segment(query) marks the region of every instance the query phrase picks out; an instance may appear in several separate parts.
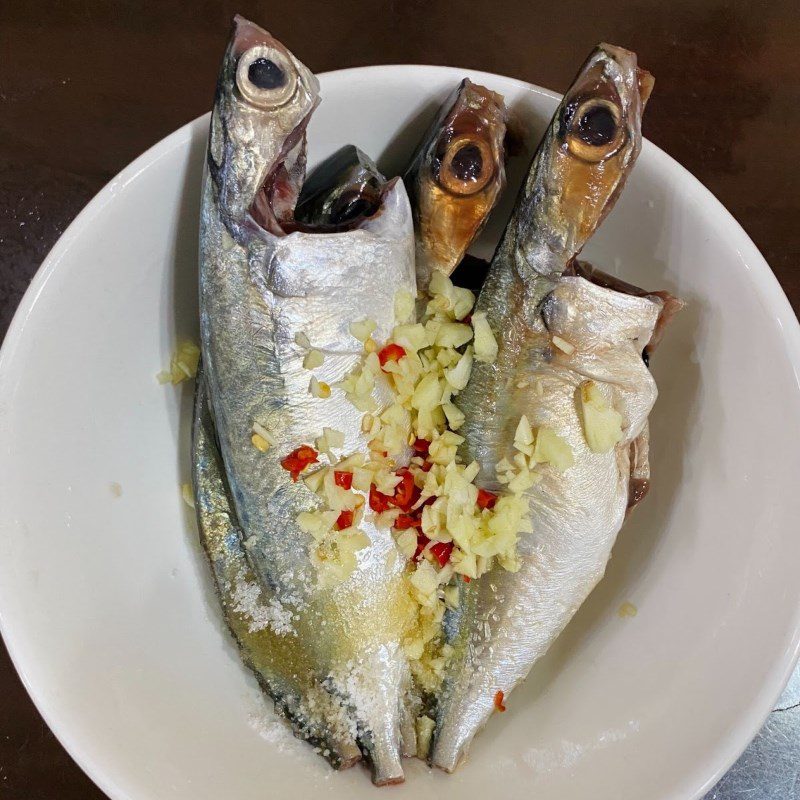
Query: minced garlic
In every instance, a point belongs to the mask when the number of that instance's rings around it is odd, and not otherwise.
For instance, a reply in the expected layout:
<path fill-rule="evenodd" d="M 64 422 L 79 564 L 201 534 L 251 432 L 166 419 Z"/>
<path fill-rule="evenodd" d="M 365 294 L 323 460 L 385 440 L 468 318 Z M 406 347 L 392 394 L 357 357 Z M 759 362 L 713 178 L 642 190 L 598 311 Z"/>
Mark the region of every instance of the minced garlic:
<path fill-rule="evenodd" d="M 474 337 L 475 343 L 475 356 L 476 360 L 488 363 L 493 363 L 497 357 L 498 347 L 494 334 L 489 325 L 485 312 L 474 312 L 472 319 L 472 323 L 475 333 Z"/>
<path fill-rule="evenodd" d="M 333 456 L 332 451 L 334 448 L 339 449 L 344 446 L 344 433 L 328 427 L 323 427 L 323 434 L 315 440 L 315 447 L 318 451 L 327 454 L 332 464 L 335 460 L 335 456 Z"/>
<path fill-rule="evenodd" d="M 320 350 L 314 349 L 310 349 L 306 354 L 303 361 L 303 365 L 304 369 L 311 370 L 318 368 L 324 363 L 324 355 Z"/>
<path fill-rule="evenodd" d="M 349 331 L 355 338 L 363 343 L 366 343 L 370 339 L 371 335 L 377 328 L 377 324 L 374 320 L 366 319 L 365 320 L 353 322 L 349 325 Z"/>
<path fill-rule="evenodd" d="M 360 430 L 368 439 L 368 455 L 357 453 L 338 462 L 332 451 L 344 447 L 344 436 L 326 427 L 314 444 L 331 462 L 302 477 L 305 484 L 323 502 L 318 510 L 302 512 L 297 521 L 313 540 L 312 557 L 324 581 L 343 580 L 356 563 L 354 552 L 370 540 L 356 527 L 366 512 L 378 527 L 392 527 L 398 553 L 407 559 L 407 588 L 417 607 L 416 619 L 402 641 L 417 683 L 424 691 L 436 691 L 453 649 L 443 641 L 442 622 L 446 608 L 457 608 L 462 580 L 477 578 L 495 566 L 515 572 L 520 566 L 516 545 L 520 534 L 532 531 L 525 494 L 540 478 L 535 465 L 544 462 L 563 469 L 571 457 L 569 446 L 548 429 L 535 430 L 525 416 L 519 421 L 512 452 L 496 466 L 497 483 L 505 488 L 500 495 L 477 488 L 478 463 L 463 464 L 458 455 L 465 438 L 454 432 L 466 422 L 456 397 L 469 381 L 474 359 L 490 363 L 497 357 L 497 343 L 484 314 L 477 311 L 466 324 L 476 298 L 470 291 L 457 287 L 444 275 L 436 272 L 429 286 L 430 299 L 420 322 L 413 322 L 414 297 L 398 294 L 395 304 L 396 325 L 388 342 L 374 344 L 375 325 L 370 319 L 350 324 L 350 333 L 365 345 L 361 363 L 334 386 L 343 390 L 352 404 L 363 413 Z M 380 409 L 373 395 L 377 381 L 388 381 L 393 391 L 393 400 Z M 420 745 L 427 751 L 423 727 Z M 368 495 L 370 510 L 363 506 Z"/>
<path fill-rule="evenodd" d="M 182 498 L 186 505 L 193 509 L 195 508 L 195 502 L 191 484 L 187 483 L 183 483 L 181 487 L 181 492 Z"/>
<path fill-rule="evenodd" d="M 416 718 L 415 724 L 416 732 L 417 757 L 423 760 L 427 759 L 432 739 L 433 732 L 435 728 L 435 724 L 434 720 L 424 715 Z"/>
<path fill-rule="evenodd" d="M 572 344 L 561 337 L 557 335 L 552 335 L 552 344 L 557 348 L 569 356 L 575 352 L 575 348 Z"/>
<path fill-rule="evenodd" d="M 571 447 L 565 440 L 548 427 L 540 427 L 537 431 L 535 444 L 531 458 L 538 463 L 548 463 L 561 472 L 573 465 L 574 459 Z"/>
<path fill-rule="evenodd" d="M 328 399 L 331 395 L 331 388 L 327 383 L 320 381 L 314 376 L 312 376 L 309 385 L 309 392 L 312 396 L 323 399 Z"/>
<path fill-rule="evenodd" d="M 255 448 L 262 452 L 267 452 L 270 446 L 268 441 L 258 433 L 253 433 L 251 437 L 251 442 Z"/>
<path fill-rule="evenodd" d="M 196 376 L 201 352 L 199 346 L 187 341 L 179 344 L 171 358 L 169 370 L 159 372 L 156 377 L 160 384 L 172 383 L 176 385 L 184 381 L 192 379 Z"/>
<path fill-rule="evenodd" d="M 586 380 L 577 389 L 577 406 L 587 444 L 594 453 L 602 453 L 609 452 L 622 438 L 622 415 L 614 409 L 603 394 L 598 384 L 591 380 Z"/>
<path fill-rule="evenodd" d="M 274 437 L 266 427 L 257 421 L 254 421 L 252 427 L 252 431 L 260 436 L 271 446 L 276 444 L 276 441 Z"/>
<path fill-rule="evenodd" d="M 631 618 L 637 616 L 638 610 L 636 606 L 632 603 L 628 601 L 624 601 L 620 606 L 617 613 L 620 618 Z"/>

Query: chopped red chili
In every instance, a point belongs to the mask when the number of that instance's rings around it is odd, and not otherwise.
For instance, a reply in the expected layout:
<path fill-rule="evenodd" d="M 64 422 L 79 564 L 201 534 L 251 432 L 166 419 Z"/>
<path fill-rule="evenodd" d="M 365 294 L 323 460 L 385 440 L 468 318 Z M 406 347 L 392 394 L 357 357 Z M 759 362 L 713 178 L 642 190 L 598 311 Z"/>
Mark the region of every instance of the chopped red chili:
<path fill-rule="evenodd" d="M 498 495 L 489 491 L 482 489 L 478 489 L 477 506 L 482 509 L 492 509 L 495 505 L 498 499 Z"/>
<path fill-rule="evenodd" d="M 349 490 L 352 488 L 353 476 L 352 472 L 334 470 L 334 476 L 335 484 L 340 487 Z"/>
<path fill-rule="evenodd" d="M 369 505 L 372 510 L 377 513 L 381 513 L 385 511 L 389 508 L 389 502 L 391 498 L 389 496 L 378 491 L 374 484 L 370 486 L 369 499 Z"/>
<path fill-rule="evenodd" d="M 471 578 L 469 576 L 465 575 L 463 575 L 463 580 L 465 583 L 469 583 L 471 582 Z"/>
<path fill-rule="evenodd" d="M 290 473 L 293 481 L 297 481 L 300 474 L 309 466 L 318 461 L 318 452 L 308 445 L 301 445 L 280 461 L 282 467 Z"/>
<path fill-rule="evenodd" d="M 411 508 L 417 501 L 421 494 L 420 489 L 415 485 L 412 473 L 408 468 L 404 467 L 394 473 L 402 479 L 396 486 L 392 495 L 381 493 L 373 483 L 370 488 L 369 501 L 370 508 L 377 513 L 385 511 L 390 507 L 398 508 L 405 512 L 409 512 Z"/>
<path fill-rule="evenodd" d="M 414 482 L 413 476 L 408 468 L 404 467 L 396 471 L 396 475 L 400 476 L 401 480 L 397 485 L 393 496 L 389 502 L 396 507 L 400 508 L 405 511 L 409 510 L 419 496 L 419 492 Z"/>
<path fill-rule="evenodd" d="M 433 465 L 430 461 L 425 461 L 420 467 L 421 470 L 426 473 L 430 471 Z"/>
<path fill-rule="evenodd" d="M 336 521 L 335 526 L 338 531 L 352 526 L 354 514 L 353 510 L 345 509 L 339 515 Z"/>
<path fill-rule="evenodd" d="M 421 438 L 417 438 L 412 445 L 414 450 L 418 453 L 427 455 L 429 451 L 430 441 Z"/>
<path fill-rule="evenodd" d="M 400 514 L 395 521 L 393 527 L 399 530 L 406 530 L 410 528 L 421 528 L 422 523 L 420 518 L 406 514 Z"/>
<path fill-rule="evenodd" d="M 504 704 L 504 691 L 496 691 L 494 698 L 494 706 L 497 711 L 502 712 L 506 712 L 506 707 Z"/>
<path fill-rule="evenodd" d="M 378 352 L 378 356 L 381 367 L 382 368 L 390 361 L 396 362 L 406 355 L 406 351 L 402 346 L 392 343 L 387 345 Z"/>
<path fill-rule="evenodd" d="M 417 541 L 417 547 L 412 560 L 417 561 L 420 559 L 425 548 L 429 544 L 430 540 L 423 534 L 418 532 Z"/>
<path fill-rule="evenodd" d="M 449 560 L 454 546 L 452 542 L 437 542 L 428 549 L 436 559 L 441 567 L 445 566 Z"/>

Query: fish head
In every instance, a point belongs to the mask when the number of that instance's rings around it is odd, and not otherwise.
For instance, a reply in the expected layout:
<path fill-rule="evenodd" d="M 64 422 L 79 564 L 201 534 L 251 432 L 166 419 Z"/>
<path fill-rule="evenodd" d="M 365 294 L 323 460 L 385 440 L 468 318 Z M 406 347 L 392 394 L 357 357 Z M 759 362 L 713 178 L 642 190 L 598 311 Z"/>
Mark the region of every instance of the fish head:
<path fill-rule="evenodd" d="M 520 205 L 526 212 L 517 215 L 519 245 L 538 273 L 560 273 L 568 261 L 577 254 L 613 206 L 640 151 L 642 113 L 653 86 L 652 76 L 638 67 L 635 53 L 613 45 L 600 44 L 592 52 L 563 98 L 535 156 Z"/>
<path fill-rule="evenodd" d="M 423 271 L 429 274 L 434 268 L 450 275 L 485 223 L 505 184 L 505 159 L 504 142 L 507 120 L 506 106 L 500 95 L 465 78 L 447 100 L 420 146 L 405 177 L 415 212 L 419 245 L 418 255 Z"/>
<path fill-rule="evenodd" d="M 342 147 L 322 162 L 311 172 L 303 185 L 295 212 L 296 221 L 313 225 L 342 226 L 360 217 L 369 217 L 376 213 L 380 206 L 387 181 L 373 160 L 357 147 L 350 144 Z"/>
<path fill-rule="evenodd" d="M 218 205 L 223 218 L 232 230 L 240 229 L 249 216 L 268 230 L 277 228 L 281 214 L 292 210 L 305 172 L 305 130 L 320 95 L 317 78 L 282 44 L 269 33 L 253 23 L 237 15 L 234 20 L 234 28 L 221 67 L 212 117 L 207 157 L 207 167 L 216 187 Z"/>

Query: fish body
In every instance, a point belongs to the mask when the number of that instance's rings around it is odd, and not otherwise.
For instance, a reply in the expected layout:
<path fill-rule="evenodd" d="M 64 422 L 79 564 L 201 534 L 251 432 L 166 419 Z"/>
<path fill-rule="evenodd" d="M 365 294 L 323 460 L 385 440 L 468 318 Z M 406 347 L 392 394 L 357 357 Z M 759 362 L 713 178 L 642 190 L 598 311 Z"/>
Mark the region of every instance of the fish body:
<path fill-rule="evenodd" d="M 345 579 L 331 582 L 321 578 L 319 561 L 312 557 L 314 539 L 297 524 L 298 514 L 315 509 L 319 501 L 302 480 L 294 482 L 280 461 L 300 445 L 311 445 L 326 426 L 344 434 L 343 453 L 367 452 L 367 438 L 361 431 L 361 414 L 338 390 L 327 400 L 309 393 L 310 377 L 332 384 L 359 365 L 364 348 L 349 332 L 349 324 L 369 317 L 379 321 L 375 337 L 388 338 L 393 322 L 394 298 L 399 290 L 415 294 L 413 228 L 407 195 L 400 180 L 384 185 L 378 210 L 372 216 L 331 232 L 317 233 L 296 224 L 291 216 L 305 165 L 304 130 L 317 101 L 317 80 L 287 49 L 259 27 L 240 18 L 223 62 L 212 119 L 201 213 L 200 248 L 201 340 L 206 386 L 229 493 L 228 498 L 252 591 L 282 622 L 273 641 L 285 655 L 266 662 L 272 671 L 261 680 L 280 706 L 285 701 L 282 686 L 320 686 L 348 721 L 349 738 L 332 729 L 320 748 L 336 766 L 352 763 L 351 741 L 370 759 L 376 784 L 401 781 L 401 728 L 408 727 L 404 702 L 410 674 L 399 644 L 405 622 L 407 591 L 391 535 L 366 519 L 360 526 L 369 543 L 356 553 L 356 565 Z M 304 723 L 294 727 L 300 736 L 313 729 L 316 742 L 323 738 L 328 712 L 305 696 Z M 303 335 L 325 360 L 313 373 L 303 365 L 307 350 Z M 252 444 L 254 425 L 268 431 L 272 445 L 265 453 Z M 388 398 L 391 389 L 378 379 L 374 394 L 379 403 Z"/>
<path fill-rule="evenodd" d="M 379 208 L 382 189 L 386 181 L 373 160 L 354 145 L 345 145 L 323 161 L 309 174 L 302 188 L 295 213 L 295 219 L 317 225 L 338 225 L 361 216 L 371 216 Z"/>
<path fill-rule="evenodd" d="M 465 416 L 463 460 L 477 460 L 482 470 L 478 480 L 487 490 L 502 490 L 494 471 L 500 459 L 513 459 L 516 427 L 524 414 L 534 429 L 548 428 L 570 446 L 573 464 L 562 470 L 539 463 L 540 480 L 526 492 L 533 533 L 522 533 L 518 546 L 520 569 L 511 573 L 497 568 L 463 588 L 461 606 L 446 622 L 454 650 L 439 701 L 431 762 L 452 772 L 494 709 L 497 692 L 508 695 L 561 632 L 604 573 L 614 540 L 626 516 L 631 472 L 631 444 L 645 434 L 648 414 L 656 398 L 656 386 L 640 355 L 655 329 L 661 307 L 659 300 L 616 292 L 563 272 L 614 203 L 639 152 L 641 113 L 653 81 L 637 67 L 634 53 L 603 44 L 592 53 L 562 101 L 537 152 L 478 299 L 476 312 L 484 312 L 500 346 L 495 363 L 476 362 L 468 385 L 458 399 Z M 622 419 L 622 440 L 606 452 L 594 452 L 587 444 L 577 403 L 581 387 L 590 379 Z"/>
<path fill-rule="evenodd" d="M 242 532 L 230 498 L 224 464 L 216 442 L 216 432 L 209 406 L 204 378 L 199 372 L 197 380 L 192 442 L 193 484 L 200 539 L 209 561 L 218 595 L 230 630 L 237 642 L 243 660 L 256 676 L 262 688 L 274 699 L 276 711 L 290 721 L 297 734 L 322 750 L 327 750 L 329 759 L 336 768 L 346 768 L 361 759 L 353 727 L 337 701 L 319 681 L 297 637 L 291 635 L 291 621 L 283 608 L 264 596 L 249 562 Z"/>
<path fill-rule="evenodd" d="M 460 262 L 469 246 L 483 228 L 505 185 L 504 141 L 507 117 L 504 101 L 500 95 L 465 78 L 447 99 L 417 148 L 404 177 L 413 209 L 417 242 L 416 259 L 418 284 L 425 289 L 434 269 L 450 275 Z"/>

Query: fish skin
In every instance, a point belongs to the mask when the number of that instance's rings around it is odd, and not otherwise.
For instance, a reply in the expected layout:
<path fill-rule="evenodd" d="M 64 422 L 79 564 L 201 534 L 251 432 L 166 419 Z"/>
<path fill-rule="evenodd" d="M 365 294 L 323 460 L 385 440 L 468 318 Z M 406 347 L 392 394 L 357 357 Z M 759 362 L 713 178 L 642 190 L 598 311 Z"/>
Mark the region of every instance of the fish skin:
<path fill-rule="evenodd" d="M 570 444 L 575 464 L 563 472 L 540 464 L 541 480 L 526 493 L 533 530 L 518 541 L 521 569 L 514 573 L 496 568 L 462 588 L 461 607 L 445 621 L 454 651 L 439 699 L 431 763 L 452 772 L 493 711 L 496 691 L 507 697 L 564 628 L 601 577 L 627 510 L 631 443 L 645 433 L 647 417 L 656 397 L 656 386 L 640 355 L 655 329 L 661 307 L 659 299 L 623 294 L 562 273 L 613 205 L 639 152 L 641 114 L 653 80 L 638 69 L 634 53 L 602 44 L 590 56 L 560 105 L 538 150 L 477 302 L 477 311 L 484 311 L 500 346 L 495 364 L 476 362 L 470 382 L 458 399 L 465 416 L 463 458 L 480 462 L 479 483 L 489 489 L 502 490 L 493 471 L 500 458 L 512 456 L 515 428 L 524 413 L 534 428 L 547 425 Z M 586 444 L 576 406 L 577 387 L 590 377 L 623 416 L 623 440 L 609 453 L 592 453 Z M 556 334 L 576 348 L 569 355 L 553 346 L 551 337 Z M 612 127 L 605 111 L 586 113 L 612 102 L 619 118 Z"/>
<path fill-rule="evenodd" d="M 661 310 L 653 333 L 642 353 L 643 362 L 649 367 L 652 354 L 657 348 L 667 327 L 671 324 L 672 319 L 684 308 L 686 302 L 664 290 L 648 291 L 624 281 L 620 278 L 606 273 L 587 262 L 574 259 L 568 269 L 569 274 L 580 276 L 600 286 L 639 297 L 648 297 L 661 304 Z M 649 441 L 649 425 L 646 424 L 640 434 L 631 444 L 630 452 L 631 470 L 629 489 L 628 512 L 632 511 L 648 494 L 650 486 Z"/>
<path fill-rule="evenodd" d="M 413 210 L 417 243 L 416 256 L 418 285 L 425 290 L 435 269 L 449 276 L 461 261 L 467 249 L 483 228 L 505 186 L 505 163 L 504 138 L 506 133 L 507 113 L 502 96 L 465 78 L 447 99 L 421 141 L 404 176 Z M 464 147 L 472 147 L 472 153 L 479 151 L 479 162 L 473 161 L 472 166 L 480 165 L 475 174 L 463 179 L 454 165 L 453 156 L 465 152 Z"/>
<path fill-rule="evenodd" d="M 212 121 L 201 211 L 200 250 L 201 343 L 207 388 L 233 507 L 247 547 L 243 551 L 264 603 L 291 618 L 292 630 L 315 681 L 345 708 L 359 746 L 373 766 L 373 780 L 379 784 L 402 781 L 400 728 L 409 728 L 403 703 L 411 676 L 400 643 L 411 608 L 401 560 L 389 532 L 366 520 L 360 526 L 371 542 L 357 554 L 357 565 L 349 577 L 334 586 L 319 580 L 308 551 L 314 540 L 296 524 L 297 513 L 315 509 L 320 501 L 301 481 L 293 483 L 279 461 L 301 444 L 312 444 L 325 425 L 344 433 L 344 454 L 367 451 L 367 437 L 361 433 L 361 413 L 337 390 L 329 400 L 312 397 L 307 390 L 312 373 L 302 367 L 305 351 L 294 339 L 302 331 L 327 358 L 313 374 L 331 384 L 360 364 L 363 348 L 349 333 L 349 323 L 369 317 L 378 320 L 377 338 L 388 338 L 393 324 L 394 296 L 399 289 L 415 294 L 412 217 L 402 182 L 387 183 L 378 212 L 355 227 L 333 233 L 286 232 L 285 212 L 295 201 L 304 162 L 304 128 L 318 100 L 316 78 L 268 33 L 239 17 L 221 69 Z M 297 84 L 291 97 L 278 107 L 261 108 L 248 101 L 236 79 L 238 59 L 267 52 Z M 257 422 L 269 430 L 276 442 L 265 454 L 251 444 L 252 426 Z M 377 402 L 390 398 L 389 384 L 377 378 Z M 310 720 L 319 728 L 325 720 Z"/>
<path fill-rule="evenodd" d="M 302 188 L 295 212 L 295 219 L 315 225 L 338 225 L 362 215 L 370 216 L 379 207 L 381 190 L 386 181 L 374 161 L 356 146 L 350 144 L 342 147 L 320 163 L 308 176 Z"/>
<path fill-rule="evenodd" d="M 243 534 L 231 506 L 223 462 L 216 443 L 216 433 L 208 403 L 204 378 L 201 371 L 197 377 L 192 442 L 193 487 L 200 540 L 209 561 L 217 592 L 228 626 L 238 645 L 242 659 L 254 673 L 262 689 L 274 699 L 276 711 L 290 721 L 296 735 L 329 754 L 328 759 L 336 769 L 345 769 L 360 760 L 361 754 L 355 739 L 355 730 L 326 688 L 317 681 L 305 655 L 303 646 L 278 609 L 261 601 L 261 588 L 248 563 Z M 249 595 L 256 595 L 252 603 L 244 604 L 243 599 Z"/>

